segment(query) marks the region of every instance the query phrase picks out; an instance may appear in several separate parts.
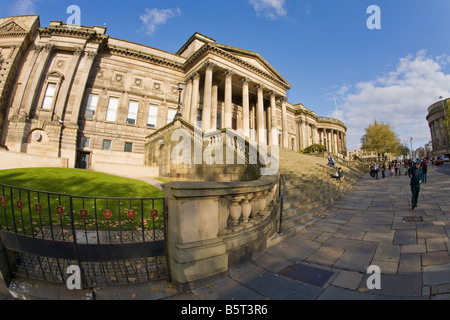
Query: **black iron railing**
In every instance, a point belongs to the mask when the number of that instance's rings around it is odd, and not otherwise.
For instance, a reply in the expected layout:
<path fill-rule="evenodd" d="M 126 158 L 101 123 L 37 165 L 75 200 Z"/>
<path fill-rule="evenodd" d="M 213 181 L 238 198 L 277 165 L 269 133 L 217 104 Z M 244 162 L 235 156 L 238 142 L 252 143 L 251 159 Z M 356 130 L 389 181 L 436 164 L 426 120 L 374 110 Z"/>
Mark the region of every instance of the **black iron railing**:
<path fill-rule="evenodd" d="M 0 184 L 0 239 L 4 245 L 14 256 L 12 263 L 17 273 L 23 274 L 29 277 L 64 283 L 69 276 L 66 271 L 69 266 L 78 265 L 82 271 L 84 285 L 89 287 L 101 285 L 115 285 L 155 280 L 168 277 L 165 241 L 166 223 L 165 198 L 122 198 L 86 197 L 24 189 Z"/>
<path fill-rule="evenodd" d="M 278 232 L 279 234 L 282 232 L 282 228 L 283 210 L 283 201 L 286 188 L 285 181 L 285 179 L 283 175 L 280 175 L 279 184 L 279 196 L 277 200 L 277 203 L 280 203 L 280 212 L 279 223 Z"/>

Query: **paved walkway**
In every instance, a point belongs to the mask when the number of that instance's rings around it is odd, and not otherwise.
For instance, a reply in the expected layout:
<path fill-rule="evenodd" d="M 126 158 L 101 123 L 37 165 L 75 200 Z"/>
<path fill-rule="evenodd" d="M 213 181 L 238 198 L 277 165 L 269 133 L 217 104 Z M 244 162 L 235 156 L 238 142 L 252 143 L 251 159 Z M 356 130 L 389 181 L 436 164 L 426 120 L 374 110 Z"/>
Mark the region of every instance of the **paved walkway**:
<path fill-rule="evenodd" d="M 428 182 L 422 185 L 418 207 L 411 211 L 409 181 L 407 175 L 373 179 L 367 174 L 340 200 L 335 202 L 315 223 L 267 249 L 261 257 L 230 271 L 227 275 L 195 288 L 187 293 L 180 293 L 164 282 L 117 288 L 106 288 L 97 290 L 95 299 L 153 299 L 202 300 L 249 300 L 270 299 L 277 300 L 378 299 L 450 299 L 450 164 L 438 167 L 430 167 L 428 171 Z M 92 299 L 93 295 L 79 290 L 71 295 L 61 285 L 57 289 L 30 284 L 26 290 L 46 293 L 43 297 L 51 299 Z M 367 272 L 370 265 L 378 266 L 381 272 L 380 277 Z M 16 292 L 20 292 L 20 283 L 13 283 Z M 371 288 L 378 283 L 380 288 Z"/>

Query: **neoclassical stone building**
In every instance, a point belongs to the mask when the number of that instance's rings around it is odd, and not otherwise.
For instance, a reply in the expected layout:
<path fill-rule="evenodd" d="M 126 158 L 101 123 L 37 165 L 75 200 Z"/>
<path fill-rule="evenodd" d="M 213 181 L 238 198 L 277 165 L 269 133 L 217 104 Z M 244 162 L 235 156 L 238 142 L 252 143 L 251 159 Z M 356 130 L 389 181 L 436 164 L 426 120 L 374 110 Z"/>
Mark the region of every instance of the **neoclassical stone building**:
<path fill-rule="evenodd" d="M 255 52 L 217 43 L 213 39 L 196 32 L 175 54 L 108 36 L 104 27 L 73 27 L 53 20 L 48 27 L 41 27 L 38 15 L 0 18 L 0 141 L 3 167 L 40 166 L 65 166 L 109 172 L 124 169 L 137 175 L 156 175 L 153 169 L 144 165 L 146 137 L 172 120 L 177 112 L 179 97 L 178 83 L 185 84 L 181 96 L 181 114 L 184 119 L 206 131 L 230 127 L 261 143 L 277 144 L 286 149 L 299 150 L 315 143 L 325 145 L 330 152 L 346 154 L 346 126 L 336 119 L 320 117 L 302 105 L 288 102 L 285 93 L 292 87 L 265 59 Z M 278 139 L 269 134 L 272 128 L 278 130 Z"/>
<path fill-rule="evenodd" d="M 448 105 L 450 105 L 450 98 L 448 98 L 437 102 L 428 107 L 428 114 L 426 118 L 429 126 L 432 140 L 432 144 L 433 148 L 432 154 L 438 156 L 436 155 L 450 154 L 450 135 L 443 123 L 446 115 L 446 108 L 448 111 Z"/>

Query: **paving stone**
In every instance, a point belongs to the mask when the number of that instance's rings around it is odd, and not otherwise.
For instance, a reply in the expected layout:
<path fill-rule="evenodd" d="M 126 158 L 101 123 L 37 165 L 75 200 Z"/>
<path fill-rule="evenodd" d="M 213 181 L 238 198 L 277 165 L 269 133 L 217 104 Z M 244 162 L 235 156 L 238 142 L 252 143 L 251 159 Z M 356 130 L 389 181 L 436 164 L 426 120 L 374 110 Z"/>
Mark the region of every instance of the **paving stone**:
<path fill-rule="evenodd" d="M 431 294 L 435 295 L 436 294 L 450 294 L 450 283 L 446 283 L 448 284 L 436 285 L 431 286 Z"/>
<path fill-rule="evenodd" d="M 313 262 L 318 264 L 327 265 L 333 265 L 337 259 L 341 256 L 344 251 L 344 249 L 327 246 L 323 246 L 317 250 L 309 256 L 306 260 L 310 262 Z"/>
<path fill-rule="evenodd" d="M 371 260 L 372 260 L 373 254 L 371 253 L 367 253 L 359 251 L 349 250 L 345 250 L 345 251 L 336 262 L 334 265 L 334 267 L 342 269 L 351 270 L 355 271 L 366 272 Z"/>
<path fill-rule="evenodd" d="M 389 261 L 377 260 L 373 259 L 371 262 L 371 265 L 375 265 L 379 267 L 381 271 L 382 274 L 396 274 L 398 270 L 398 262 L 393 261 Z"/>
<path fill-rule="evenodd" d="M 399 245 L 404 245 L 415 244 L 417 243 L 416 236 L 416 231 L 414 230 L 397 230 L 395 231 L 394 242 L 392 243 Z"/>
<path fill-rule="evenodd" d="M 318 287 L 323 287 L 334 274 L 334 272 L 320 268 L 314 267 L 310 265 L 301 264 L 297 264 L 291 267 L 290 267 L 282 272 L 281 275 L 304 283 Z"/>
<path fill-rule="evenodd" d="M 242 284 L 244 284 L 251 280 L 264 274 L 266 271 L 262 268 L 250 262 L 249 262 L 237 268 L 230 270 L 229 274 L 231 278 Z"/>
<path fill-rule="evenodd" d="M 400 254 L 401 250 L 400 246 L 396 245 L 393 245 L 389 243 L 379 243 L 376 251 L 374 256 L 374 260 L 381 260 L 393 262 L 398 262 L 400 258 Z"/>
<path fill-rule="evenodd" d="M 206 285 L 192 289 L 192 292 L 201 300 L 252 300 L 261 299 L 264 297 L 262 295 L 248 288 L 229 278 L 224 277 Z"/>
<path fill-rule="evenodd" d="M 344 226 L 336 232 L 333 236 L 339 238 L 349 239 L 360 240 L 364 237 L 365 233 L 365 232 L 358 230 L 351 226 Z"/>
<path fill-rule="evenodd" d="M 258 277 L 246 284 L 246 287 L 272 300 L 312 300 L 318 297 L 322 290 L 318 288 L 303 285 L 294 280 L 281 276 L 270 273 L 266 273 L 260 277 Z"/>
<path fill-rule="evenodd" d="M 422 270 L 421 261 L 421 257 L 419 253 L 401 253 L 400 256 L 400 260 L 398 268 L 398 274 L 413 274 L 415 273 L 420 274 Z"/>
<path fill-rule="evenodd" d="M 414 297 L 420 297 L 422 294 L 422 275 L 401 275 L 381 274 L 381 289 L 373 289 L 374 293 L 378 295 L 391 296 Z"/>
<path fill-rule="evenodd" d="M 436 252 L 422 253 L 422 265 L 425 266 L 444 264 L 450 263 L 450 256 L 447 251 L 438 251 L 440 252 Z"/>
<path fill-rule="evenodd" d="M 446 264 L 429 266 L 427 266 L 423 268 L 423 280 L 425 285 L 431 285 L 450 284 L 450 263 Z"/>
<path fill-rule="evenodd" d="M 333 286 L 356 290 L 361 282 L 361 281 L 364 276 L 364 274 L 359 272 L 353 271 L 341 270 L 337 276 L 332 283 Z"/>
<path fill-rule="evenodd" d="M 377 297 L 370 292 L 360 292 L 343 288 L 332 286 L 328 286 L 318 298 L 318 300 L 373 300 Z"/>
<path fill-rule="evenodd" d="M 444 240 L 444 238 L 427 238 L 426 241 L 427 251 L 429 252 L 436 251 L 440 251 L 447 250 L 446 244 Z"/>
<path fill-rule="evenodd" d="M 391 230 L 388 232 L 367 232 L 362 240 L 367 241 L 377 242 L 381 242 L 392 243 L 395 233 L 395 231 Z"/>
<path fill-rule="evenodd" d="M 253 261 L 256 265 L 262 268 L 271 272 L 277 273 L 282 270 L 293 264 L 293 262 L 283 257 L 278 256 L 276 253 L 272 253 L 266 252 L 261 256 Z"/>
<path fill-rule="evenodd" d="M 417 227 L 417 237 L 420 238 L 441 238 L 447 236 L 447 234 L 444 227 L 436 225 L 437 226 L 431 226 Z"/>

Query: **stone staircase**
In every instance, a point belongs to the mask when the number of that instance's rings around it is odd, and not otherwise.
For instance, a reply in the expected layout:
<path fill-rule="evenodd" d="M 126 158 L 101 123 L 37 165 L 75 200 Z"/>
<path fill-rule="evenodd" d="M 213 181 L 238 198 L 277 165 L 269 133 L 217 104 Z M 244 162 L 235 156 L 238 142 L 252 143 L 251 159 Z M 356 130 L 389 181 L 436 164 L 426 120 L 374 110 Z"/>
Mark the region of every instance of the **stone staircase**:
<path fill-rule="evenodd" d="M 311 156 L 288 150 L 280 150 L 280 168 L 281 174 L 285 177 L 286 189 L 283 204 L 283 216 L 281 230 L 285 233 L 313 222 L 318 215 L 329 207 L 332 202 L 340 198 L 344 192 L 350 188 L 364 173 L 363 169 L 345 165 L 338 161 L 334 168 L 329 167 L 327 159 L 322 157 Z M 339 167 L 343 168 L 344 174 L 344 183 L 338 180 L 330 177 Z"/>

